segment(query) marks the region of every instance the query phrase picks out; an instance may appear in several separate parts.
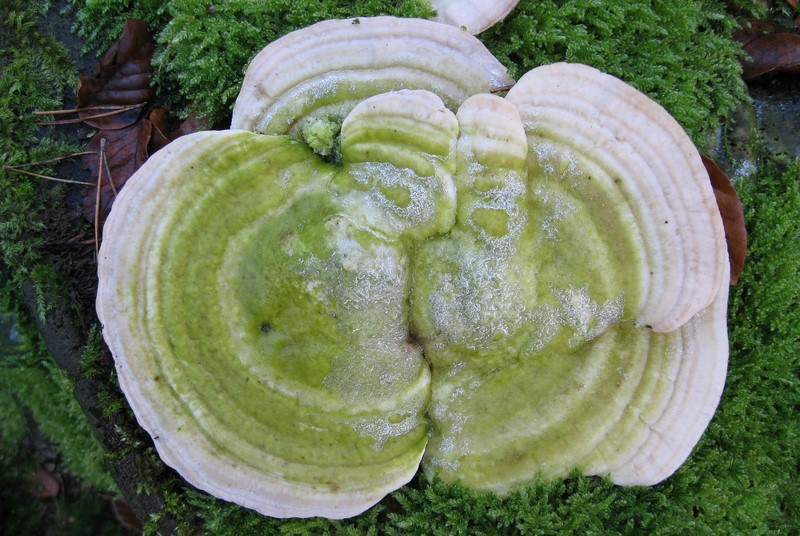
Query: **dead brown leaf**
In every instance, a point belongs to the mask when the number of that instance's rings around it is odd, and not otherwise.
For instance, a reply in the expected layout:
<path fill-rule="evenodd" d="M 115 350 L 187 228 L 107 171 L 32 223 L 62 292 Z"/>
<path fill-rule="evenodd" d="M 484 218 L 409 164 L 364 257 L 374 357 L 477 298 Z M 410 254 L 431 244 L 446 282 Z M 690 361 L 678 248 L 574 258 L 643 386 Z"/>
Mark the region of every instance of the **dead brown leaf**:
<path fill-rule="evenodd" d="M 82 158 L 82 167 L 90 171 L 95 182 L 100 182 L 100 188 L 85 192 L 83 202 L 84 216 L 99 229 L 109 214 L 116 195 L 126 182 L 150 155 L 181 135 L 198 130 L 205 125 L 193 116 L 188 119 L 175 131 L 169 131 L 167 111 L 161 108 L 154 108 L 145 120 L 142 111 L 152 105 L 156 96 L 150 85 L 152 71 L 151 60 L 155 45 L 143 20 L 128 19 L 120 38 L 98 62 L 94 77 L 81 77 L 78 92 L 79 113 L 86 123 L 100 129 L 86 149 L 93 154 Z M 102 118 L 96 116 L 98 109 L 121 106 L 131 108 Z"/>
<path fill-rule="evenodd" d="M 208 129 L 211 125 L 206 121 L 196 116 L 196 114 L 192 114 L 183 121 L 176 131 L 171 132 L 171 139 L 173 140 L 181 136 L 195 132 Z"/>
<path fill-rule="evenodd" d="M 87 153 L 82 159 L 82 167 L 90 171 L 96 182 L 101 175 L 99 166 L 103 165 L 102 182 L 99 195 L 95 189 L 85 192 L 83 200 L 84 216 L 93 223 L 97 214 L 97 223 L 100 228 L 110 212 L 114 199 L 119 191 L 133 174 L 152 154 L 180 136 L 199 130 L 205 124 L 192 116 L 182 123 L 177 130 L 169 132 L 167 113 L 163 108 L 156 108 L 150 114 L 148 119 L 141 119 L 126 127 L 112 130 L 102 130 L 95 135 L 87 147 Z M 105 140 L 105 149 L 101 155 L 100 146 L 101 140 Z M 95 207 L 99 196 L 99 211 Z"/>
<path fill-rule="evenodd" d="M 103 179 L 99 194 L 100 199 L 98 216 L 100 225 L 107 218 L 116 195 L 130 177 L 149 157 L 148 146 L 152 131 L 152 123 L 147 120 L 140 120 L 124 128 L 100 131 L 91 141 L 86 149 L 94 154 L 82 157 L 82 167 L 89 170 L 96 181 L 101 176 L 100 165 L 105 166 L 102 173 Z M 83 203 L 84 215 L 90 221 L 95 221 L 97 191 L 93 189 L 84 195 Z M 102 159 L 100 148 L 101 140 L 105 140 L 105 148 Z"/>
<path fill-rule="evenodd" d="M 800 35 L 789 29 L 777 24 L 765 21 L 751 21 L 747 27 L 737 32 L 734 36 L 742 45 L 744 51 L 750 59 L 743 61 L 743 78 L 747 80 L 759 77 L 768 73 L 777 72 L 791 73 L 800 72 Z"/>
<path fill-rule="evenodd" d="M 166 110 L 162 108 L 154 108 L 149 115 L 149 119 L 153 126 L 152 133 L 148 147 L 152 153 L 168 144 L 173 139 L 170 134 L 168 123 L 168 115 Z"/>
<path fill-rule="evenodd" d="M 172 141 L 181 136 L 206 128 L 207 124 L 192 114 L 174 131 L 169 131 L 168 113 L 162 108 L 155 108 L 150 112 L 149 119 L 153 126 L 152 136 L 148 147 L 151 154 L 162 148 Z"/>
<path fill-rule="evenodd" d="M 54 472 L 54 467 L 44 466 L 37 464 L 32 474 L 36 484 L 36 487 L 33 492 L 36 499 L 48 499 L 57 497 L 62 487 L 60 475 Z"/>
<path fill-rule="evenodd" d="M 113 511 L 117 520 L 123 527 L 140 534 L 143 532 L 143 526 L 141 522 L 135 515 L 128 502 L 123 499 L 116 499 L 112 501 Z"/>
<path fill-rule="evenodd" d="M 121 37 L 106 53 L 99 61 L 92 77 L 83 76 L 79 78 L 77 101 L 78 108 L 93 108 L 111 106 L 134 107 L 123 112 L 96 118 L 96 112 L 85 110 L 80 111 L 79 115 L 85 122 L 98 129 L 118 129 L 130 125 L 139 119 L 143 106 L 155 97 L 155 92 L 150 86 L 153 70 L 151 63 L 155 45 L 144 21 L 137 19 L 127 19 Z"/>
<path fill-rule="evenodd" d="M 730 261 L 730 284 L 733 285 L 737 283 L 744 268 L 747 250 L 747 232 L 745 227 L 743 207 L 736 191 L 730 179 L 713 159 L 703 154 L 702 159 L 709 176 L 723 222 Z"/>

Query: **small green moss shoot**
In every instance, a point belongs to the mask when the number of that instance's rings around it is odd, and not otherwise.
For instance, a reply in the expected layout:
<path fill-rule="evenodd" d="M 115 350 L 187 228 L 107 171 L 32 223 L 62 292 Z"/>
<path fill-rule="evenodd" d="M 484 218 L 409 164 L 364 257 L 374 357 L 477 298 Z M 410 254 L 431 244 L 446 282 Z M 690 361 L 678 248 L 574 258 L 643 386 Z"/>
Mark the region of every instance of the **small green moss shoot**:
<path fill-rule="evenodd" d="M 101 353 L 102 335 L 99 325 L 95 323 L 90 327 L 87 339 L 87 343 L 81 361 L 81 375 L 90 378 L 99 374 L 97 363 Z"/>
<path fill-rule="evenodd" d="M 301 131 L 301 136 L 304 142 L 317 154 L 327 161 L 336 162 L 340 161 L 340 135 L 342 119 L 324 117 L 326 118 L 312 118 L 304 122 Z"/>

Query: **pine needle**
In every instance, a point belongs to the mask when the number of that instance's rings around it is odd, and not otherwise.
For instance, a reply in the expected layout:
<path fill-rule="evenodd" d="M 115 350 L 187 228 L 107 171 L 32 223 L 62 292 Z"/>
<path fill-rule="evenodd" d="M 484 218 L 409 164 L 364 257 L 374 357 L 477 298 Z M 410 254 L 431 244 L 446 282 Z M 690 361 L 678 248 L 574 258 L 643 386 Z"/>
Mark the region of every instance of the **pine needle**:
<path fill-rule="evenodd" d="M 89 185 L 93 184 L 87 182 L 65 179 L 28 171 L 22 168 L 55 163 L 67 159 L 82 156 L 95 154 L 95 151 L 85 151 L 81 152 L 77 152 L 44 160 L 37 161 L 13 165 L 3 165 L 4 170 L 18 173 L 47 180 L 72 184 Z"/>
<path fill-rule="evenodd" d="M 17 168 L 30 167 L 38 165 L 44 165 L 58 162 L 62 160 L 76 157 L 81 156 L 91 155 L 97 153 L 94 151 L 85 151 L 81 152 L 77 152 L 44 160 L 25 163 L 21 164 L 17 164 L 12 166 L 3 166 L 6 168 Z"/>
<path fill-rule="evenodd" d="M 33 172 L 18 168 L 14 166 L 3 166 L 3 169 L 9 171 L 18 173 L 43 179 L 53 181 L 65 183 L 84 185 L 92 185 L 92 183 L 77 181 L 50 176 Z"/>
<path fill-rule="evenodd" d="M 57 111 L 57 112 L 66 114 L 69 113 L 77 113 L 84 110 L 103 109 L 107 109 L 112 110 L 84 117 L 79 117 L 75 118 L 40 122 L 39 125 L 44 126 L 63 125 L 84 122 L 88 120 L 97 119 L 111 116 L 139 108 L 144 107 L 143 103 L 127 106 L 104 106 Z M 49 112 L 34 112 L 35 115 L 48 115 Z"/>
<path fill-rule="evenodd" d="M 98 174 L 98 179 L 96 185 L 96 195 L 95 204 L 94 225 L 95 247 L 96 258 L 99 259 L 100 229 L 100 195 L 103 177 L 103 172 L 107 165 L 105 162 L 105 153 L 106 139 L 102 138 L 100 141 L 100 152 L 99 156 L 100 160 L 100 164 Z"/>

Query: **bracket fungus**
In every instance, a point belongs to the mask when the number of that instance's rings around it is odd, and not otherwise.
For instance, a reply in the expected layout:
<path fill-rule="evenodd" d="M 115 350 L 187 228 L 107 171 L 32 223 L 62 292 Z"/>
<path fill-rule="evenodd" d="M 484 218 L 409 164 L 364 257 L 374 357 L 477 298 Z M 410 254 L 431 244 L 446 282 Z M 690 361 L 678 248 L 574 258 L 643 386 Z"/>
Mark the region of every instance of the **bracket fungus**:
<path fill-rule="evenodd" d="M 276 40 L 253 60 L 237 102 L 231 130 L 191 134 L 176 140 L 147 161 L 121 191 L 106 225 L 99 260 L 98 313 L 125 392 L 141 425 L 151 434 L 162 458 L 196 487 L 271 516 L 343 518 L 360 513 L 409 480 L 419 470 L 501 495 L 537 477 L 560 478 L 575 470 L 609 477 L 618 484 L 655 484 L 682 465 L 712 417 L 723 388 L 727 362 L 727 261 L 724 233 L 706 172 L 690 140 L 663 108 L 623 82 L 585 65 L 559 64 L 536 68 L 522 77 L 504 98 L 489 92 L 511 82 L 504 69 L 470 34 L 432 21 L 380 18 L 323 22 Z M 308 121 L 329 121 L 338 126 L 339 160 L 325 159 L 300 139 Z"/>
<path fill-rule="evenodd" d="M 437 12 L 436 21 L 461 28 L 473 35 L 477 35 L 504 19 L 514 8 L 520 0 L 431 0 L 431 5 Z"/>

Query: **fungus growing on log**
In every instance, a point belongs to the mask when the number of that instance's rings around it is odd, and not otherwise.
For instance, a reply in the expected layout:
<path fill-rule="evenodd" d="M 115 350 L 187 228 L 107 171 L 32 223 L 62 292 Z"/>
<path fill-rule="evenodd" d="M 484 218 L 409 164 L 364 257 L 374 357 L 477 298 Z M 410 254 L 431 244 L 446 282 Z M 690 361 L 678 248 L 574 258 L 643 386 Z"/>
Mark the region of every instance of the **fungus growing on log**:
<path fill-rule="evenodd" d="M 538 477 L 561 478 L 575 470 L 608 477 L 620 484 L 655 484 L 672 474 L 690 453 L 715 412 L 724 383 L 727 360 L 727 257 L 721 220 L 701 158 L 677 123 L 657 104 L 619 80 L 585 65 L 559 64 L 532 69 L 502 98 L 489 92 L 510 82 L 501 65 L 468 33 L 435 22 L 381 18 L 322 22 L 279 39 L 258 55 L 248 71 L 234 114 L 233 130 L 196 133 L 177 139 L 146 162 L 120 193 L 105 227 L 99 262 L 98 316 L 116 361 L 121 386 L 142 426 L 152 435 L 160 456 L 190 483 L 215 495 L 275 517 L 347 517 L 359 514 L 411 479 L 420 466 L 428 474 L 501 495 Z M 327 158 L 331 134 L 313 148 L 300 139 L 309 120 L 341 125 L 335 162 Z M 304 136 L 332 130 L 312 124 Z"/>

